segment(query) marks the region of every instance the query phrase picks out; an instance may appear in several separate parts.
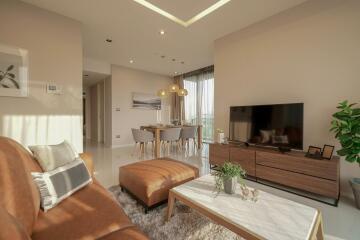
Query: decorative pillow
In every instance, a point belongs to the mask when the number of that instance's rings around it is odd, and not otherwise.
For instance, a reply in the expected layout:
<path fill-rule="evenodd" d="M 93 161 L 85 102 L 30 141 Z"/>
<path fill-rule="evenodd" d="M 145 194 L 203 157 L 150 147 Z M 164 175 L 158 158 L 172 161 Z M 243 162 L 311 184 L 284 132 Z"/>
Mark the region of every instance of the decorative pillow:
<path fill-rule="evenodd" d="M 261 143 L 269 143 L 271 139 L 271 137 L 275 134 L 275 130 L 260 130 L 261 138 Z"/>
<path fill-rule="evenodd" d="M 283 135 L 279 136 L 272 136 L 272 143 L 277 144 L 287 144 L 289 143 L 288 136 L 286 135 Z"/>
<path fill-rule="evenodd" d="M 91 182 L 92 182 L 91 176 L 87 169 L 85 164 L 82 159 L 79 158 L 66 165 L 49 172 L 40 173 L 38 172 L 31 172 L 34 181 L 39 189 L 40 195 L 41 208 L 46 212 L 48 210 L 56 206 L 60 202 L 78 190 L 82 188 Z"/>
<path fill-rule="evenodd" d="M 75 160 L 78 156 L 71 144 L 65 140 L 65 141 L 60 144 L 56 145 L 47 145 L 29 146 L 29 148 L 40 165 L 44 172 L 53 170 L 70 162 Z"/>

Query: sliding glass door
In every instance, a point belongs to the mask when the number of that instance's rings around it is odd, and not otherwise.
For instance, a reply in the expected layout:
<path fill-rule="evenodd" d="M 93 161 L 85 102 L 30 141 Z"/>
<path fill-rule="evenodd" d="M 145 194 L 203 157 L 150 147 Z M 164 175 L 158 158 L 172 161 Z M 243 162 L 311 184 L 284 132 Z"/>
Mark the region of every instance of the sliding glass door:
<path fill-rule="evenodd" d="M 184 98 L 184 102 L 185 118 L 186 122 L 193 124 L 203 124 L 203 140 L 213 140 L 214 136 L 214 131 L 213 127 L 214 119 L 214 76 L 213 71 L 208 71 L 195 75 L 190 76 L 184 78 L 184 88 L 188 90 L 188 95 Z"/>

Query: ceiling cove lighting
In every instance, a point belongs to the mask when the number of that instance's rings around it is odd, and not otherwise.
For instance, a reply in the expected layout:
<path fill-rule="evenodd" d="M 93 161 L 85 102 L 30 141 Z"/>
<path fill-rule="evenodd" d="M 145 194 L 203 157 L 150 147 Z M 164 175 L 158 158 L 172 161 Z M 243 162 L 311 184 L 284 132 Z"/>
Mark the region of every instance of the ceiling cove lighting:
<path fill-rule="evenodd" d="M 155 12 L 179 24 L 185 27 L 187 27 L 199 20 L 218 9 L 219 8 L 227 3 L 231 1 L 232 0 L 220 0 L 206 9 L 201 12 L 193 17 L 187 21 L 182 20 L 154 5 L 145 0 L 132 0 Z"/>

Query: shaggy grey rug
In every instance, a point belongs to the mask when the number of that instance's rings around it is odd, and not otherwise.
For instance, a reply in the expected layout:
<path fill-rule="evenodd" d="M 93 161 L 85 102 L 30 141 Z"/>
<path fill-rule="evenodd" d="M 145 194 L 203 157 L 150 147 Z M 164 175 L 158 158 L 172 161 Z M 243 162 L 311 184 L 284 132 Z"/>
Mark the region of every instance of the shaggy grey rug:
<path fill-rule="evenodd" d="M 120 187 L 115 186 L 108 189 L 113 193 L 115 197 L 122 206 L 124 210 L 131 220 L 135 224 L 146 234 L 153 240 L 238 240 L 243 239 L 234 233 L 223 227 L 214 223 L 209 219 L 201 215 L 194 210 L 178 202 L 176 204 L 174 211 L 174 215 L 169 222 L 165 222 L 165 216 L 167 208 L 166 204 L 152 210 L 145 214 L 142 206 L 138 204 L 131 196 L 124 192 L 121 192 Z"/>

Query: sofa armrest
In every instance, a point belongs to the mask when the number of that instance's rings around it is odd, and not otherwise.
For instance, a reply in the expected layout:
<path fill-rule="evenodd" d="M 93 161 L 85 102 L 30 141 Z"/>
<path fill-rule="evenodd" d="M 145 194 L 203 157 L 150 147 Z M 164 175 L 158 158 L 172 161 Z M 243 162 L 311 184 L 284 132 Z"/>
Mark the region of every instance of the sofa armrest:
<path fill-rule="evenodd" d="M 94 176 L 94 166 L 92 158 L 92 154 L 88 153 L 81 153 L 80 156 L 81 158 L 84 162 L 86 166 L 92 177 Z"/>

